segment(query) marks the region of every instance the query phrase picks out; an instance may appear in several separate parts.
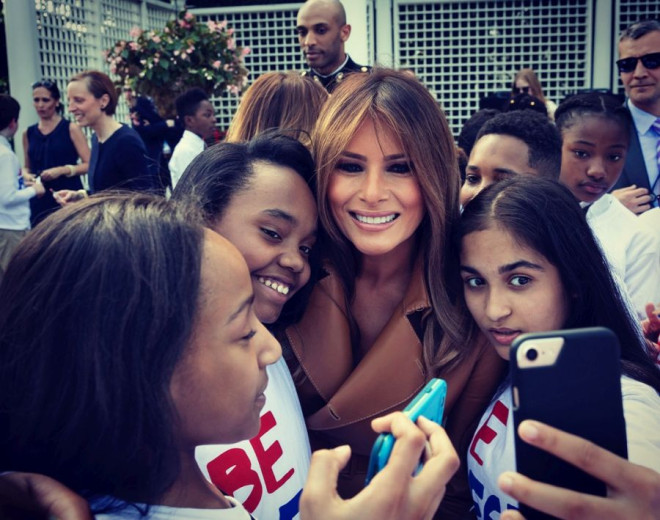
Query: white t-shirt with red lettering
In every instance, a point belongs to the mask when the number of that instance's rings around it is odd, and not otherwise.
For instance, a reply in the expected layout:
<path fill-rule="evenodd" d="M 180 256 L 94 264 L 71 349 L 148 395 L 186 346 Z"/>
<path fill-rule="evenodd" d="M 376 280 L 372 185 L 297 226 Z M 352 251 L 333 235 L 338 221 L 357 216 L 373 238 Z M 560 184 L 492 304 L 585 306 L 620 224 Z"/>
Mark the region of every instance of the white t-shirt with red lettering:
<path fill-rule="evenodd" d="M 281 359 L 267 367 L 269 381 L 265 392 L 266 402 L 261 414 L 261 425 L 259 434 L 253 439 L 229 445 L 210 445 L 197 447 L 195 454 L 197 461 L 205 475 L 225 494 L 236 497 L 250 513 L 260 520 L 286 520 L 298 518 L 298 503 L 308 472 L 311 454 L 306 427 L 294 385 L 285 361 Z"/>

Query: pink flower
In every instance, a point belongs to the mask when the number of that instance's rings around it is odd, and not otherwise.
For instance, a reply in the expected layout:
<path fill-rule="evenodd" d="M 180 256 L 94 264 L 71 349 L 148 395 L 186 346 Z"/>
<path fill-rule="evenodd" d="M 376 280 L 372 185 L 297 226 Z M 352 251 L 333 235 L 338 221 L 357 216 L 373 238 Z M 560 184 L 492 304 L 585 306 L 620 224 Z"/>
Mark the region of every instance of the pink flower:
<path fill-rule="evenodd" d="M 228 38 L 227 41 L 227 49 L 232 50 L 234 50 L 236 46 L 233 38 Z"/>
<path fill-rule="evenodd" d="M 222 63 L 218 60 L 217 60 L 212 63 L 212 67 L 216 69 L 220 68 L 221 64 Z"/>
<path fill-rule="evenodd" d="M 240 90 L 238 86 L 236 85 L 229 85 L 227 88 L 227 89 L 230 93 L 234 95 L 238 95 L 240 92 Z"/>
<path fill-rule="evenodd" d="M 186 12 L 185 17 L 184 15 L 185 20 L 190 21 L 194 18 L 193 17 L 192 13 L 188 12 Z"/>
<path fill-rule="evenodd" d="M 223 66 L 223 70 L 228 71 L 229 71 L 229 70 L 231 66 L 229 63 L 225 63 Z"/>
<path fill-rule="evenodd" d="M 128 45 L 131 51 L 137 51 L 138 49 L 139 48 L 137 43 L 132 41 L 128 43 Z"/>
<path fill-rule="evenodd" d="M 152 41 L 157 44 L 159 44 L 161 42 L 161 38 L 159 36 L 155 35 L 152 37 Z"/>
<path fill-rule="evenodd" d="M 247 46 L 246 46 L 241 49 L 241 56 L 243 57 L 250 53 L 251 51 L 251 49 Z"/>
<path fill-rule="evenodd" d="M 143 31 L 140 27 L 136 26 L 132 27 L 129 33 L 130 37 L 134 39 L 138 38 L 142 35 Z"/>
<path fill-rule="evenodd" d="M 188 48 L 187 51 L 188 54 L 192 54 L 193 53 L 195 49 L 194 45 L 191 44 Z"/>
<path fill-rule="evenodd" d="M 215 31 L 218 25 L 215 21 L 211 20 L 207 21 L 207 26 L 210 31 Z"/>
<path fill-rule="evenodd" d="M 220 31 L 224 30 L 227 25 L 227 20 L 224 20 L 220 22 L 217 27 L 217 30 Z"/>
<path fill-rule="evenodd" d="M 169 34 L 170 32 L 170 31 L 169 27 L 165 27 L 164 29 L 164 33 Z"/>

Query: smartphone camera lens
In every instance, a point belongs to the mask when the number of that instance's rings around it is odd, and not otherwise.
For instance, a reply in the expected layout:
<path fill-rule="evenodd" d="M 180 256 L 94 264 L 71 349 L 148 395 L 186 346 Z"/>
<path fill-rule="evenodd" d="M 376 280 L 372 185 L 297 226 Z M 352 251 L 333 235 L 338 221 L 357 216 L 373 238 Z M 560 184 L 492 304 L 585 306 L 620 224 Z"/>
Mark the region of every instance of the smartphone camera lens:
<path fill-rule="evenodd" d="M 525 355 L 529 361 L 533 361 L 537 359 L 538 357 L 538 351 L 534 348 L 530 348 L 530 349 L 526 351 Z"/>

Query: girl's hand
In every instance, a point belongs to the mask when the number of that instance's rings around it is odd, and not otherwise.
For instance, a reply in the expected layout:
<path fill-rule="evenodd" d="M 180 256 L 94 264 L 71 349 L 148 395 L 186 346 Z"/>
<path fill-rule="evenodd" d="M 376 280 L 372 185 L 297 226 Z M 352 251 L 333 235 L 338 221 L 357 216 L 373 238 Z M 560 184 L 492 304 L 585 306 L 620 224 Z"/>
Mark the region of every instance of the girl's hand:
<path fill-rule="evenodd" d="M 60 190 L 58 191 L 52 191 L 54 200 L 61 206 L 65 206 L 70 203 L 81 200 L 87 196 L 85 190 Z"/>
<path fill-rule="evenodd" d="M 651 196 L 646 188 L 642 187 L 639 188 L 635 185 L 625 187 L 613 190 L 612 193 L 626 208 L 636 214 L 640 214 L 649 209 L 650 209 Z"/>
<path fill-rule="evenodd" d="M 642 327 L 645 338 L 653 342 L 656 346 L 656 348 L 660 349 L 658 342 L 660 334 L 660 305 L 656 306 L 652 303 L 648 303 L 645 308 L 647 319 L 642 321 Z"/>
<path fill-rule="evenodd" d="M 65 172 L 60 172 L 57 170 L 61 170 L 61 167 L 58 167 L 54 168 L 50 168 L 42 171 L 41 176 L 44 181 L 48 181 L 53 180 L 63 175 L 65 175 Z"/>
<path fill-rule="evenodd" d="M 21 173 L 25 186 L 32 186 L 36 181 L 37 177 L 33 174 L 24 170 Z"/>
<path fill-rule="evenodd" d="M 353 498 L 344 501 L 337 493 L 336 488 L 339 471 L 346 465 L 350 456 L 350 447 L 343 446 L 330 450 L 322 450 L 314 452 L 307 482 L 304 488 L 300 503 L 301 519 L 330 519 L 335 520 L 361 518 L 398 519 L 431 519 L 444 495 L 446 484 L 459 467 L 459 459 L 445 432 L 439 425 L 422 417 L 416 425 L 400 411 L 372 421 L 372 428 L 378 432 L 392 432 L 397 439 L 386 467 L 372 479 L 369 485 Z M 426 447 L 428 456 L 421 471 L 417 475 L 412 476 Z"/>
<path fill-rule="evenodd" d="M 30 517 L 36 513 L 41 516 L 63 520 L 92 520 L 87 502 L 62 484 L 44 475 L 16 472 L 18 473 L 7 473 L 0 475 L 0 517 L 4 519 L 18 519 Z"/>
<path fill-rule="evenodd" d="M 600 520 L 606 518 L 610 520 L 641 519 L 660 519 L 660 474 L 647 468 L 631 463 L 588 441 L 535 421 L 522 422 L 519 428 L 520 437 L 528 443 L 555 455 L 603 481 L 608 486 L 608 497 L 602 497 L 584 494 L 534 481 L 517 473 L 509 472 L 503 473 L 498 480 L 499 487 L 514 498 L 538 510 L 562 519 L 577 518 L 584 520 Z M 523 516 L 518 511 L 510 510 L 501 514 L 501 520 L 522 520 Z"/>

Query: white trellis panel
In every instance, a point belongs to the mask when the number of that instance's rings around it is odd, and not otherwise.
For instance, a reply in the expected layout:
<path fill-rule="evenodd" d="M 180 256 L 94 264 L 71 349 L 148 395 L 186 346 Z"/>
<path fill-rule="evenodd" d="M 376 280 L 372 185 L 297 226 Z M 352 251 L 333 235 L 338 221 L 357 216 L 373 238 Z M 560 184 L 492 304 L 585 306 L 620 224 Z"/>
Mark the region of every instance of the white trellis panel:
<path fill-rule="evenodd" d="M 55 80 L 64 96 L 67 81 L 72 75 L 87 69 L 97 69 L 109 73 L 109 69 L 102 56 L 102 51 L 121 39 L 130 39 L 129 33 L 132 27 L 137 26 L 143 29 L 162 28 L 168 20 L 175 16 L 175 5 L 171 1 L 153 0 L 34 0 L 33 2 L 25 1 L 22 9 L 33 9 L 36 22 L 36 43 L 41 73 L 40 77 Z M 127 107 L 121 101 L 118 106 L 117 117 L 123 121 L 127 121 Z M 29 90 L 29 84 L 22 87 Z"/>
<path fill-rule="evenodd" d="M 302 3 L 276 5 L 205 9 L 191 10 L 202 21 L 212 20 L 218 22 L 226 19 L 229 27 L 234 28 L 237 46 L 250 47 L 250 52 L 245 58 L 245 65 L 249 72 L 249 83 L 265 72 L 277 71 L 301 70 L 306 66 L 299 47 L 295 31 L 297 11 Z M 238 105 L 239 97 L 227 93 L 213 99 L 219 129 L 226 131 Z"/>
<path fill-rule="evenodd" d="M 546 97 L 558 103 L 567 93 L 590 86 L 591 70 L 591 2 L 586 0 L 520 1 L 447 1 L 395 0 L 393 12 L 396 23 L 394 35 L 395 60 L 399 65 L 412 68 L 420 79 L 434 92 L 445 111 L 456 136 L 462 125 L 478 107 L 480 98 L 491 92 L 509 90 L 514 73 L 522 67 L 532 67 L 541 81 Z"/>

